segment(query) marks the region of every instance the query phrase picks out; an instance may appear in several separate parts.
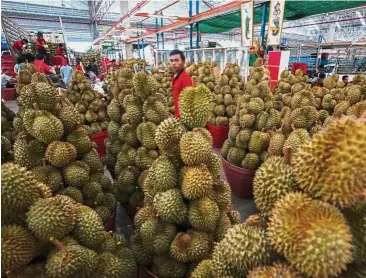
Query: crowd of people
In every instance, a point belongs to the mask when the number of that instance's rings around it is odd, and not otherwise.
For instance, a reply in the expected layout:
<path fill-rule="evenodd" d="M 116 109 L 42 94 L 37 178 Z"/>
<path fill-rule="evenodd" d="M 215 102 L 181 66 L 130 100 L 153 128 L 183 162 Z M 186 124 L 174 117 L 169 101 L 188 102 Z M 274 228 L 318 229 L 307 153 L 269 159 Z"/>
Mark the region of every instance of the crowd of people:
<path fill-rule="evenodd" d="M 12 46 L 12 48 L 16 57 L 16 63 L 13 70 L 16 74 L 24 67 L 25 63 L 33 63 L 37 72 L 43 73 L 49 76 L 55 83 L 57 87 L 67 87 L 67 86 L 71 80 L 73 70 L 80 70 L 89 78 L 92 84 L 95 84 L 99 71 L 95 60 L 92 60 L 84 67 L 80 59 L 76 59 L 76 64 L 72 67 L 68 61 L 64 45 L 60 43 L 57 49 L 57 56 L 63 57 L 63 65 L 61 66 L 59 71 L 62 81 L 59 80 L 55 67 L 53 67 L 50 53 L 48 49 L 47 43 L 43 36 L 43 32 L 37 32 L 36 47 L 38 54 L 35 56 L 31 53 L 28 40 L 26 39 L 21 39 L 15 42 Z M 2 68 L 1 79 L 1 88 L 13 88 L 16 82 L 16 79 L 11 77 L 8 72 L 12 69 L 6 68 Z"/>

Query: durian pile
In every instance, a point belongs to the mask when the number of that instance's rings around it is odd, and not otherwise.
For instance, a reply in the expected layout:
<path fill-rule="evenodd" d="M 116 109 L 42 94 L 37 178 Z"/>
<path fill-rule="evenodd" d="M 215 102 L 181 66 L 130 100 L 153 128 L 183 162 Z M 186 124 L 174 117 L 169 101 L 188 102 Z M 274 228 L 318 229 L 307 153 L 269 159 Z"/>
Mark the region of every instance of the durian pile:
<path fill-rule="evenodd" d="M 173 72 L 171 67 L 169 64 L 167 67 L 163 68 L 164 72 L 164 74 L 160 73 L 158 69 L 162 69 L 162 65 L 159 65 L 159 68 L 154 68 L 152 69 L 152 73 L 155 79 L 160 83 L 161 87 L 160 89 L 159 87 L 159 93 L 163 94 L 166 98 L 167 99 L 170 113 L 174 114 L 175 110 L 172 93 L 172 89 L 171 78 L 173 76 Z"/>
<path fill-rule="evenodd" d="M 229 126 L 229 121 L 235 114 L 237 106 L 237 100 L 240 94 L 241 94 L 240 87 L 241 76 L 239 75 L 240 69 L 238 65 L 230 63 L 228 63 L 216 86 L 214 88 L 214 104 L 212 108 L 212 115 L 210 120 L 213 125 L 222 126 Z"/>
<path fill-rule="evenodd" d="M 7 107 L 6 106 L 3 101 L 2 103 L 1 101 L 1 122 L 1 164 L 11 161 L 14 159 L 12 150 L 13 138 L 13 120 L 15 116 L 15 113 Z"/>
<path fill-rule="evenodd" d="M 159 84 L 152 75 L 149 75 L 141 71 L 133 75 L 131 70 L 126 68 L 120 70 L 116 75 L 121 85 L 120 93 L 113 99 L 107 109 L 109 116 L 112 120 L 109 125 L 109 136 L 106 143 L 107 153 L 107 165 L 116 178 L 114 185 L 116 189 L 116 195 L 119 201 L 124 204 L 128 204 L 133 208 L 141 207 L 144 195 L 141 189 L 141 180 L 146 174 L 148 169 L 159 155 L 154 138 L 156 127 L 164 120 L 169 117 L 169 113 L 166 99 L 163 94 L 158 93 L 159 88 Z"/>
<path fill-rule="evenodd" d="M 257 79 L 257 75 L 263 71 L 257 71 L 257 68 L 262 68 L 263 60 L 259 57 L 256 61 L 255 69 L 253 71 L 256 79 L 250 78 L 249 82 L 246 83 L 244 94 L 240 97 L 236 114 L 231 120 L 228 138 L 224 143 L 221 152 L 222 156 L 230 163 L 234 165 L 245 169 L 254 170 L 258 168 L 268 155 L 268 146 L 270 142 L 270 132 L 272 129 L 280 127 L 281 114 L 274 107 L 274 98 L 270 90 L 268 81 Z M 256 85 L 252 84 L 259 83 Z"/>
<path fill-rule="evenodd" d="M 299 147 L 297 153 L 292 154 L 292 148 L 286 148 L 285 157 L 275 156 L 269 157 L 256 172 L 254 180 L 254 200 L 261 213 L 250 217 L 245 223 L 234 226 L 225 235 L 222 241 L 217 244 L 213 253 L 212 259 L 204 261 L 197 267 L 191 277 L 352 277 L 356 278 L 366 277 L 366 203 L 365 196 L 366 174 L 366 113 L 360 118 L 345 116 L 335 120 Z"/>
<path fill-rule="evenodd" d="M 187 67 L 186 71 L 192 78 L 196 83 L 197 85 L 202 84 L 203 84 L 213 92 L 215 87 L 216 81 L 215 72 L 214 74 L 213 68 L 217 66 L 216 62 L 212 62 L 206 61 L 204 62 L 200 62 L 196 64 L 192 64 Z"/>
<path fill-rule="evenodd" d="M 203 85 L 196 87 L 187 87 L 180 95 L 179 103 L 181 118 L 166 118 L 157 128 L 155 134 L 155 141 L 158 147 L 160 156 L 152 163 L 148 171 L 140 178 L 143 191 L 145 195 L 143 207 L 139 209 L 134 219 L 135 230 L 131 240 L 131 248 L 139 264 L 149 267 L 155 275 L 161 278 L 175 278 L 188 277 L 190 271 L 201 261 L 210 257 L 215 242 L 220 241 L 228 229 L 234 224 L 240 222 L 240 215 L 235 211 L 231 211 L 231 197 L 230 186 L 224 181 L 220 179 L 220 158 L 212 152 L 212 138 L 208 130 L 204 128 L 209 120 L 212 97 L 209 89 Z"/>
<path fill-rule="evenodd" d="M 104 96 L 103 94 L 95 90 L 93 90 L 89 82 L 81 71 L 74 70 L 72 76 L 72 80 L 69 84 L 67 92 L 67 97 L 69 101 L 73 104 L 79 113 L 80 119 L 81 124 L 86 125 L 88 130 L 89 134 L 93 134 L 101 132 L 108 128 L 108 119 L 106 113 L 106 108 Z"/>
<path fill-rule="evenodd" d="M 18 100 L 19 110 L 13 122 L 14 126 L 14 134 L 16 139 L 13 147 L 15 163 L 30 170 L 40 182 L 47 184 L 53 194 L 60 194 L 69 196 L 79 203 L 84 204 L 96 210 L 106 224 L 114 211 L 117 203 L 112 184 L 108 177 L 104 176 L 104 168 L 92 141 L 87 132 L 81 125 L 80 117 L 78 112 L 68 99 L 58 95 L 54 87 L 48 84 L 45 74 L 35 73 L 30 76 L 32 82 L 22 87 Z"/>
<path fill-rule="evenodd" d="M 127 242 L 124 236 L 105 231 L 102 220 L 96 211 L 79 203 L 70 197 L 62 195 L 53 195 L 50 186 L 37 179 L 35 174 L 16 164 L 8 163 L 2 165 L 1 174 L 1 203 L 2 207 L 1 224 L 1 271 L 2 277 L 26 277 L 71 278 L 84 277 L 135 278 L 137 274 L 137 266 L 132 251 L 127 248 Z"/>
<path fill-rule="evenodd" d="M 141 58 L 129 58 L 124 61 L 123 66 L 126 67 L 131 70 L 134 71 L 134 64 L 137 64 L 140 69 L 144 69 L 143 68 L 147 63 L 147 61 Z"/>

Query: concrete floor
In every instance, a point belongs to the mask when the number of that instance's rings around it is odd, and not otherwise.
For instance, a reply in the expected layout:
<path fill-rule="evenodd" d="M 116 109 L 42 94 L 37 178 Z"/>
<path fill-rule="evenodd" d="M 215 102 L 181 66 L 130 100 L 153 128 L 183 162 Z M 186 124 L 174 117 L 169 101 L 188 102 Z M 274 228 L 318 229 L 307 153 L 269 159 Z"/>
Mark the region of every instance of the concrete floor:
<path fill-rule="evenodd" d="M 242 199 L 232 194 L 232 208 L 240 213 L 241 217 L 241 221 L 244 222 L 247 217 L 258 212 L 257 208 L 255 206 L 253 199 Z M 117 210 L 117 218 L 119 223 L 116 226 L 117 232 L 124 234 L 129 234 L 132 230 L 132 222 L 129 218 L 123 207 L 119 206 Z M 16 101 L 6 101 L 5 104 L 8 108 L 12 110 L 16 113 L 18 110 L 18 106 Z M 221 166 L 220 177 L 226 181 L 226 177 L 222 167 Z M 108 170 L 105 170 L 105 175 L 112 179 Z M 220 155 L 220 149 L 215 149 L 213 150 L 216 154 Z"/>

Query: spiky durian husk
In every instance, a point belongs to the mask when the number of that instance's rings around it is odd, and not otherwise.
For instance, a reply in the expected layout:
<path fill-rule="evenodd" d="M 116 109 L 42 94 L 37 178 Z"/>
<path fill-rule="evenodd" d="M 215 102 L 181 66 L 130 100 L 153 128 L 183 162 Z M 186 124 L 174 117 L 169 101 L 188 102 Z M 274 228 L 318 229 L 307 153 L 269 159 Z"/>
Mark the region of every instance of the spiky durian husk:
<path fill-rule="evenodd" d="M 209 89 L 203 85 L 194 88 L 190 87 L 186 88 L 181 94 L 179 100 L 179 109 L 181 116 L 181 121 L 190 129 L 197 127 L 204 127 L 207 123 L 211 114 L 211 107 L 212 97 L 211 93 Z"/>
<path fill-rule="evenodd" d="M 364 141 L 366 143 L 366 124 L 364 120 L 347 117 L 342 118 L 334 121 L 324 130 L 315 134 L 312 140 L 302 145 L 292 159 L 293 171 L 300 188 L 314 197 L 341 207 L 347 207 L 355 203 L 362 198 L 366 181 L 366 154 Z"/>
<path fill-rule="evenodd" d="M 352 262 L 352 237 L 349 227 L 340 211 L 332 205 L 315 200 L 313 200 L 302 193 L 290 193 L 279 200 L 272 211 L 272 216 L 268 224 L 268 236 L 275 250 L 281 254 L 298 270 L 308 276 L 315 277 L 321 277 L 336 276 L 346 269 L 346 264 Z"/>
<path fill-rule="evenodd" d="M 272 266 L 264 266 L 258 267 L 249 272 L 248 277 L 249 278 L 300 278 L 303 276 L 298 272 L 291 266 L 287 264 L 283 263 L 277 263 L 279 264 L 275 264 Z"/>

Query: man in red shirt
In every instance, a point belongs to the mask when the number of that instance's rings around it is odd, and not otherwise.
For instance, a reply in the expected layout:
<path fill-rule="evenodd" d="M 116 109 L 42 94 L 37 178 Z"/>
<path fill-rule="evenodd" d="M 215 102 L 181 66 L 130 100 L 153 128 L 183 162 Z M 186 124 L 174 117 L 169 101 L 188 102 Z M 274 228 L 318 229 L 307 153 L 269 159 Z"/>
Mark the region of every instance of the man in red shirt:
<path fill-rule="evenodd" d="M 64 45 L 60 43 L 58 46 L 57 51 L 57 56 L 64 56 L 65 54 L 65 50 L 63 46 Z"/>
<path fill-rule="evenodd" d="M 23 48 L 22 50 L 23 45 L 24 45 L 28 44 L 28 40 L 26 39 L 22 39 L 17 41 L 12 45 L 12 47 L 14 51 L 18 57 L 21 56 L 22 52 Z"/>
<path fill-rule="evenodd" d="M 36 47 L 38 52 L 38 54 L 43 54 L 41 55 L 46 56 L 48 64 L 51 64 L 50 54 L 48 50 L 47 49 L 47 44 L 44 38 L 43 39 L 43 34 L 42 32 L 38 32 L 37 35 L 36 43 Z"/>
<path fill-rule="evenodd" d="M 185 57 L 182 51 L 176 49 L 170 52 L 170 62 L 172 69 L 174 73 L 171 79 L 172 80 L 173 98 L 174 105 L 175 109 L 175 117 L 178 118 L 180 117 L 179 106 L 179 97 L 184 88 L 191 86 L 192 86 L 192 80 L 190 76 L 185 70 L 184 66 L 185 62 Z"/>
<path fill-rule="evenodd" d="M 37 54 L 36 58 L 34 62 L 35 68 L 36 68 L 36 72 L 47 74 L 56 74 L 55 70 L 51 69 L 51 67 L 44 63 L 44 56 L 41 54 Z"/>

